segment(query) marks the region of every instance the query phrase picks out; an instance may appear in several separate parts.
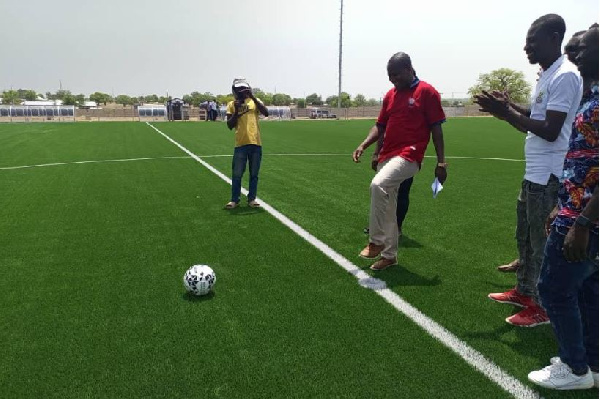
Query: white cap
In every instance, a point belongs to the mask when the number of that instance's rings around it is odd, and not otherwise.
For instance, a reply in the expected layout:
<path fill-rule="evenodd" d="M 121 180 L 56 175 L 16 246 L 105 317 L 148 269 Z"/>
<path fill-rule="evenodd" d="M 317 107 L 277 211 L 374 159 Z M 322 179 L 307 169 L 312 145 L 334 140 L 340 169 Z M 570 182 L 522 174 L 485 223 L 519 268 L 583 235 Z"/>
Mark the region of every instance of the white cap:
<path fill-rule="evenodd" d="M 243 87 L 250 88 L 250 86 L 247 82 L 245 78 L 235 78 L 233 81 L 232 87 L 237 88 Z"/>

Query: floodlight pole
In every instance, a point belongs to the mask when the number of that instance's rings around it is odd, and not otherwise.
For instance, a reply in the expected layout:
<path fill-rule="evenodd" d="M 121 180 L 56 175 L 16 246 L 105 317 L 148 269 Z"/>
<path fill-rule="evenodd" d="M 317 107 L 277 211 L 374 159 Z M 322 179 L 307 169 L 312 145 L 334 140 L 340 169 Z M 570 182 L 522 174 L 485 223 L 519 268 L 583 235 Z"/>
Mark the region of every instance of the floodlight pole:
<path fill-rule="evenodd" d="M 340 19 L 339 42 L 339 57 L 338 80 L 338 102 L 337 106 L 339 110 L 341 107 L 341 97 L 342 75 L 342 35 L 343 29 L 342 31 L 343 25 L 343 0 L 339 0 L 341 1 L 340 10 Z"/>

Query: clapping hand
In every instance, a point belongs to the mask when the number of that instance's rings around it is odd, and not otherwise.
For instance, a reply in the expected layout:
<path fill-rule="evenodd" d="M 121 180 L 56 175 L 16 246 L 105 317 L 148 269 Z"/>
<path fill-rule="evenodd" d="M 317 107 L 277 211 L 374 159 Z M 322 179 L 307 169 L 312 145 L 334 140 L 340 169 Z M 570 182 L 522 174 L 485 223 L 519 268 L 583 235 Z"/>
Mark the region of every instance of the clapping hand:
<path fill-rule="evenodd" d="M 509 104 L 508 96 L 504 93 L 497 91 L 490 93 L 486 91 L 482 91 L 482 93 L 474 96 L 474 102 L 481 106 L 480 111 L 489 113 L 496 117 L 500 119 L 505 119 L 508 114 L 509 110 Z"/>

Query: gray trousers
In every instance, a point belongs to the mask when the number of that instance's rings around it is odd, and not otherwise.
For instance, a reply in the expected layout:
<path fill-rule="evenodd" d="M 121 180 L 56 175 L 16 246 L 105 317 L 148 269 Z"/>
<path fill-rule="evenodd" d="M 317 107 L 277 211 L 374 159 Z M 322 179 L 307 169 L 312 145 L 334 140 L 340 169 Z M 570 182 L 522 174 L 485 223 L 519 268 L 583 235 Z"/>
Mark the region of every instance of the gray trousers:
<path fill-rule="evenodd" d="M 531 296 L 539 304 L 539 299 L 537 287 L 544 255 L 544 250 L 547 238 L 545 232 L 545 224 L 548 216 L 557 203 L 559 181 L 556 176 L 551 175 L 547 184 L 541 185 L 523 179 L 521 190 L 517 203 L 517 221 L 516 236 L 520 265 L 517 271 L 517 291 L 524 295 Z"/>

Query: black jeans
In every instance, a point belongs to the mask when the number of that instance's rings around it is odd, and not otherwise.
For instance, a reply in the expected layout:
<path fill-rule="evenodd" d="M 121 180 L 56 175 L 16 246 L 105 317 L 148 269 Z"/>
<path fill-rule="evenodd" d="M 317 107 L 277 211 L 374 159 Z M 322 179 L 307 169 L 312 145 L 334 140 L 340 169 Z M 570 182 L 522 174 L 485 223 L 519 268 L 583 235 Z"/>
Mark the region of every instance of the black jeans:
<path fill-rule="evenodd" d="M 401 231 L 402 225 L 403 223 L 409 208 L 409 197 L 410 191 L 413 181 L 413 177 L 412 177 L 402 182 L 398 190 L 397 205 L 397 222 L 399 231 Z"/>

